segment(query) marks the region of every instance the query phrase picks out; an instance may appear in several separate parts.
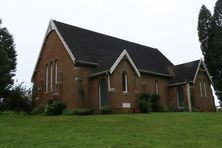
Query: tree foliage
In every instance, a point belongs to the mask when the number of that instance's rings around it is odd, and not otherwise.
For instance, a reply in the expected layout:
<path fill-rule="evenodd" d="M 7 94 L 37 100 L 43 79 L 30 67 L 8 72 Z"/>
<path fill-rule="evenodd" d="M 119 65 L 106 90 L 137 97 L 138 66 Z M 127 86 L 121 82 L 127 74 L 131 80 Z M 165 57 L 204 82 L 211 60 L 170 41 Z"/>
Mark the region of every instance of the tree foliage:
<path fill-rule="evenodd" d="M 209 72 L 211 74 L 213 82 L 214 82 L 214 86 L 217 95 L 221 102 L 222 100 L 222 50 L 222 0 L 217 0 L 216 5 L 215 3 L 214 12 L 212 16 L 210 12 L 204 5 L 203 5 L 200 10 L 198 24 L 198 30 L 199 40 L 201 44 L 201 48 L 203 56 Z"/>
<path fill-rule="evenodd" d="M 4 99 L 0 100 L 0 110 L 4 111 L 4 110 L 19 111 L 29 112 L 31 111 L 33 107 L 32 98 L 32 90 L 24 86 L 23 83 L 21 83 L 17 85 L 12 87 L 9 91 L 9 94 Z"/>
<path fill-rule="evenodd" d="M 212 16 L 210 12 L 206 7 L 207 6 L 203 5 L 200 10 L 198 22 L 198 32 L 199 40 L 201 44 L 201 47 L 202 53 L 205 57 L 206 54 L 206 50 L 207 52 L 209 38 L 208 38 L 210 33 L 211 25 Z"/>
<path fill-rule="evenodd" d="M 217 27 L 222 27 L 222 0 L 217 0 L 216 5 L 215 3 L 213 18 L 214 19 L 213 24 L 214 22 Z"/>
<path fill-rule="evenodd" d="M 16 54 L 14 41 L 12 36 L 5 27 L 1 27 L 1 19 L 0 22 L 0 98 L 5 98 L 9 89 L 12 85 L 13 84 L 13 80 L 12 77 L 16 74 L 14 74 L 16 70 L 16 58 L 17 54 Z"/>

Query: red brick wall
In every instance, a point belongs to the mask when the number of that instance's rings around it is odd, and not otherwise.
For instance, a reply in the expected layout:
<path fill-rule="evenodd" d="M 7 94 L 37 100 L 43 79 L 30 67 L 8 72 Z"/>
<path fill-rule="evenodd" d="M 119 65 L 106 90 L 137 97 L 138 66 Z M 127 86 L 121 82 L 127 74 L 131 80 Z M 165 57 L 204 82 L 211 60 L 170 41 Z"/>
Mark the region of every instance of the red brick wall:
<path fill-rule="evenodd" d="M 201 71 L 200 70 L 196 79 L 195 85 L 192 87 L 193 91 L 192 89 L 194 95 L 193 100 L 194 106 L 198 108 L 202 111 L 215 111 L 215 107 L 214 98 L 212 92 L 212 90 L 210 86 L 211 84 L 205 72 Z M 206 96 L 201 97 L 200 90 L 200 79 L 205 80 L 206 86 Z"/>
<path fill-rule="evenodd" d="M 190 85 L 191 98 L 192 106 L 196 107 L 197 108 L 201 111 L 215 111 L 215 107 L 214 100 L 212 92 L 210 85 L 211 84 L 208 78 L 206 73 L 200 70 L 197 76 L 196 81 L 194 85 Z M 185 107 L 188 107 L 187 92 L 186 85 L 179 85 L 175 86 L 169 87 L 169 96 L 168 94 L 169 102 L 169 106 L 174 106 L 172 107 L 178 108 L 177 91 L 178 87 L 182 87 L 184 91 L 185 103 Z M 199 81 L 200 79 L 205 80 L 206 86 L 206 92 L 207 96 L 205 97 L 201 97 L 200 92 L 200 85 Z"/>
<path fill-rule="evenodd" d="M 158 90 L 160 97 L 160 105 L 163 106 L 167 105 L 168 101 L 168 80 L 167 78 L 148 74 L 142 74 L 141 77 L 141 79 L 138 79 L 137 83 L 138 89 L 137 87 L 139 94 L 140 94 L 144 92 L 144 88 L 146 93 L 152 94 L 156 93 L 155 82 L 156 80 L 158 84 Z"/>
<path fill-rule="evenodd" d="M 139 77 L 134 73 L 133 69 L 129 63 L 128 61 L 129 60 L 123 59 L 116 68 L 113 73 L 110 77 L 111 83 L 111 88 L 115 88 L 115 91 L 110 93 L 109 95 L 110 97 L 110 104 L 116 108 L 121 109 L 122 107 L 122 103 L 130 103 L 132 108 L 134 105 L 135 107 L 136 96 L 136 92 L 135 94 L 136 88 L 136 77 Z M 125 72 L 126 72 L 128 80 L 128 92 L 126 93 L 123 92 L 122 77 L 122 73 Z"/>
<path fill-rule="evenodd" d="M 46 104 L 47 100 L 55 98 L 56 99 L 60 99 L 67 104 L 67 108 L 82 107 L 90 107 L 99 108 L 99 97 L 98 90 L 99 82 L 101 78 L 105 78 L 108 85 L 107 77 L 107 73 L 99 76 L 93 77 L 90 76 L 92 72 L 92 68 L 82 65 L 75 65 L 71 59 L 61 41 L 55 31 L 52 31 L 48 36 L 45 42 L 35 74 L 33 78 L 34 83 L 37 88 L 37 97 L 39 98 L 36 102 L 40 105 Z M 159 81 L 158 82 L 160 99 L 161 106 L 167 106 L 172 105 L 177 107 L 177 94 L 176 96 L 177 87 L 168 87 L 168 79 L 165 77 L 161 77 L 149 74 L 142 73 L 140 78 L 137 76 L 132 67 L 126 59 L 123 59 L 116 68 L 113 73 L 110 77 L 111 84 L 111 88 L 114 88 L 112 92 L 108 92 L 108 102 L 110 106 L 117 110 L 122 111 L 130 111 L 122 108 L 122 103 L 131 103 L 131 108 L 137 107 L 136 101 L 141 93 L 146 92 L 151 94 L 156 92 L 155 89 L 155 80 Z M 214 103 L 209 81 L 204 73 L 200 72 L 197 78 L 197 82 L 193 88 L 195 92 L 194 104 L 203 111 L 208 111 L 213 110 Z M 50 61 L 54 63 L 56 59 L 58 62 L 58 82 L 53 90 L 50 90 L 50 86 L 49 86 L 49 91 L 45 93 L 45 67 L 47 63 L 49 66 L 49 85 L 50 85 Z M 200 97 L 199 92 L 199 84 L 198 82 L 199 78 L 203 78 L 206 80 L 207 92 L 207 97 Z M 127 73 L 128 79 L 128 92 L 123 94 L 122 87 L 122 74 L 124 71 Z M 185 99 L 185 103 L 187 104 L 186 89 L 184 88 Z M 84 91 L 79 91 L 82 89 Z"/>
<path fill-rule="evenodd" d="M 91 69 L 89 68 L 84 68 L 84 71 L 79 68 L 75 66 L 69 55 L 55 31 L 52 31 L 48 36 L 44 45 L 43 48 L 37 68 L 37 71 L 34 76 L 34 85 L 36 86 L 37 90 L 37 97 L 40 99 L 36 101 L 39 105 L 43 105 L 46 104 L 47 100 L 55 98 L 60 99 L 66 103 L 68 108 L 73 107 L 80 107 L 84 105 L 84 101 L 78 96 L 77 83 L 75 82 L 79 81 L 75 78 L 80 78 L 80 81 L 82 78 L 82 85 L 85 91 L 86 91 L 85 98 L 87 99 L 88 95 L 87 91 L 88 83 L 88 74 Z M 54 62 L 56 59 L 58 62 L 58 82 L 53 90 L 50 90 L 50 86 L 48 92 L 45 92 L 45 68 L 46 64 L 50 65 L 50 62 Z M 50 83 L 50 69 L 49 67 L 49 85 Z"/>
<path fill-rule="evenodd" d="M 178 108 L 177 92 L 177 88 L 180 86 L 176 86 L 172 87 L 168 87 L 168 106 L 171 107 Z"/>
<path fill-rule="evenodd" d="M 113 73 L 110 77 L 111 85 L 111 89 L 116 91 L 114 91 L 108 92 L 108 100 L 109 106 L 111 106 L 118 111 L 127 111 L 131 110 L 131 112 L 133 108 L 137 108 L 137 100 L 140 94 L 144 93 L 144 92 L 152 94 L 156 92 L 155 89 L 155 80 L 157 80 L 159 85 L 159 94 L 161 97 L 160 102 L 163 106 L 167 105 L 168 99 L 167 101 L 168 94 L 167 87 L 167 79 L 166 79 L 152 75 L 146 74 L 142 74 L 140 78 L 137 76 L 132 67 L 127 60 L 123 59 L 116 68 Z M 97 77 L 95 77 L 91 78 L 90 83 L 90 88 L 89 92 L 90 100 L 90 104 L 94 107 L 95 107 L 99 108 L 99 104 L 98 97 L 99 96 L 98 92 L 99 80 L 104 77 L 108 84 L 107 75 L 108 74 L 104 74 L 104 75 Z M 126 71 L 128 78 L 128 92 L 126 93 L 123 92 L 122 83 L 122 73 Z M 131 109 L 123 109 L 122 107 L 122 103 L 130 103 L 131 105 Z M 146 85 L 144 88 L 144 84 Z"/>

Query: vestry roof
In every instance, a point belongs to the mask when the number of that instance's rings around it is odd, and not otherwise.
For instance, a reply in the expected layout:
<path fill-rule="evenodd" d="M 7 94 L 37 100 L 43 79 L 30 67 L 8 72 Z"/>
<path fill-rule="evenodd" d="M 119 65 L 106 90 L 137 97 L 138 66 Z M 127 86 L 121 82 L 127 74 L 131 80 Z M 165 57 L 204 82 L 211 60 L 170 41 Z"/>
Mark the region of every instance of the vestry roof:
<path fill-rule="evenodd" d="M 99 73 L 104 71 L 108 71 L 121 53 L 125 49 L 128 53 L 132 59 L 139 71 L 149 72 L 163 75 L 170 76 L 168 69 L 169 67 L 173 67 L 173 65 L 159 50 L 131 42 L 113 37 L 84 29 L 70 25 L 66 24 L 53 20 L 54 23 L 61 35 L 71 51 L 75 58 L 77 63 L 81 61 L 89 62 L 98 64 L 93 73 Z"/>
<path fill-rule="evenodd" d="M 200 62 L 200 60 L 196 60 L 191 62 L 190 62 L 177 65 L 175 65 L 174 69 L 173 67 L 174 74 L 175 72 L 175 77 L 171 79 L 170 84 L 180 83 L 183 82 L 188 81 L 190 82 L 194 80 L 195 76 L 196 73 Z"/>

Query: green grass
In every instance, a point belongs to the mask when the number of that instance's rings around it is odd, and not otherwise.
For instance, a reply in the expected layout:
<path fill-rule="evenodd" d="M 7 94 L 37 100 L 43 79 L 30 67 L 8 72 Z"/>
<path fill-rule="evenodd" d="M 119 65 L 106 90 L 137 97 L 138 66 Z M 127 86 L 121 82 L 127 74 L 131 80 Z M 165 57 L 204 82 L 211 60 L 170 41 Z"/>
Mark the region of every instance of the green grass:
<path fill-rule="evenodd" d="M 153 113 L 149 114 L 134 114 L 102 115 L 80 116 L 22 116 L 16 115 L 14 116 L 0 115 L 0 148 L 9 147 L 23 147 L 21 148 L 40 147 L 44 148 L 51 147 L 66 147 L 134 147 L 189 147 L 187 148 L 195 147 L 207 147 L 211 148 L 216 147 L 222 147 L 222 113 Z"/>

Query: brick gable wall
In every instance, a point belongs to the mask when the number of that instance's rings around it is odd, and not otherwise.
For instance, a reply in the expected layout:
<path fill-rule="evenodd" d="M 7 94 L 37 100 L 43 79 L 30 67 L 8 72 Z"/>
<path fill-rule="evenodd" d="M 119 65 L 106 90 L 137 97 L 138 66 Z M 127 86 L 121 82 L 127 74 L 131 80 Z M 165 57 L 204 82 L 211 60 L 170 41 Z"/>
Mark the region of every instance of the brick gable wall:
<path fill-rule="evenodd" d="M 52 99 L 60 99 L 66 103 L 68 108 L 73 107 L 78 107 L 83 106 L 83 102 L 78 95 L 77 87 L 77 83 L 79 76 L 79 71 L 76 67 L 71 59 L 68 54 L 60 39 L 55 31 L 52 31 L 48 36 L 44 45 L 43 48 L 38 65 L 36 75 L 35 73 L 34 80 L 34 84 L 37 90 L 38 99 L 37 102 L 40 105 L 46 104 L 47 100 Z M 50 61 L 54 63 L 55 60 L 57 60 L 58 66 L 58 82 L 53 90 L 48 89 L 50 90 L 47 92 L 45 92 L 45 68 L 46 64 L 50 65 Z M 84 88 L 86 85 L 84 84 L 88 83 L 86 79 L 84 79 L 83 84 Z M 49 76 L 51 75 L 49 69 Z M 87 70 L 84 71 L 87 73 Z"/>
<path fill-rule="evenodd" d="M 214 98 L 212 92 L 210 80 L 208 78 L 206 74 L 207 73 L 203 71 L 199 71 L 196 80 L 195 84 L 192 88 L 193 96 L 193 104 L 202 111 L 215 111 L 214 99 L 212 98 Z M 200 89 L 200 83 L 199 81 L 201 80 L 205 80 L 206 86 L 206 96 L 201 96 Z"/>
<path fill-rule="evenodd" d="M 132 111 L 134 107 L 135 108 L 138 108 L 137 104 L 137 100 L 140 94 L 145 93 L 143 92 L 149 93 L 151 94 L 156 93 L 155 88 L 155 80 L 157 80 L 159 85 L 159 94 L 161 97 L 160 102 L 162 106 L 163 106 L 167 105 L 168 101 L 168 95 L 167 86 L 168 82 L 166 78 L 163 78 L 152 75 L 146 74 L 142 74 L 140 78 L 136 75 L 128 61 L 124 58 L 119 64 L 113 73 L 110 77 L 111 86 L 111 90 L 108 94 L 108 102 L 109 106 L 111 106 L 117 111 Z M 99 108 L 99 104 L 98 100 L 99 96 L 98 92 L 99 80 L 103 78 L 107 81 L 108 81 L 108 76 L 109 75 L 105 74 L 97 77 L 91 78 L 90 83 L 90 89 L 89 91 L 90 101 L 93 107 Z M 126 71 L 128 78 L 128 92 L 126 93 L 123 92 L 122 83 L 122 73 Z M 131 109 L 123 109 L 122 106 L 123 103 L 130 103 Z M 144 89 L 144 85 L 146 85 L 145 90 Z"/>
<path fill-rule="evenodd" d="M 211 83 L 206 73 L 207 72 L 199 71 L 197 76 L 195 84 L 191 85 L 190 84 L 191 100 L 192 106 L 197 108 L 201 111 L 215 111 L 215 106 L 214 99 L 211 87 Z M 178 108 L 178 104 L 177 91 L 178 87 L 182 87 L 184 91 L 185 107 L 188 107 L 187 92 L 187 90 L 186 85 L 176 85 L 178 86 L 169 87 L 169 91 L 168 89 L 169 94 L 168 96 L 169 100 L 168 105 L 175 108 Z M 200 79 L 203 80 L 205 80 L 206 86 L 206 92 L 207 96 L 201 96 L 200 89 L 200 85 L 199 81 Z"/>

